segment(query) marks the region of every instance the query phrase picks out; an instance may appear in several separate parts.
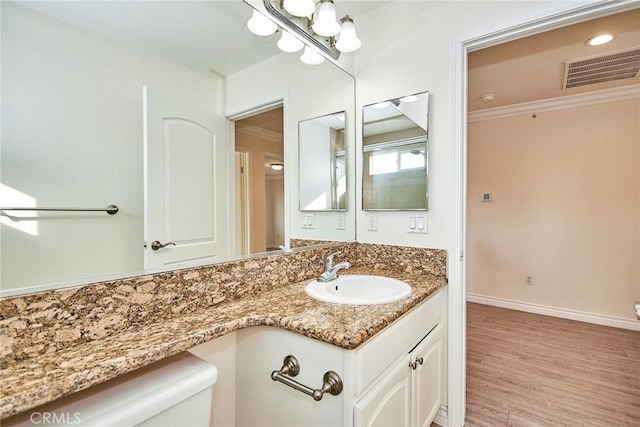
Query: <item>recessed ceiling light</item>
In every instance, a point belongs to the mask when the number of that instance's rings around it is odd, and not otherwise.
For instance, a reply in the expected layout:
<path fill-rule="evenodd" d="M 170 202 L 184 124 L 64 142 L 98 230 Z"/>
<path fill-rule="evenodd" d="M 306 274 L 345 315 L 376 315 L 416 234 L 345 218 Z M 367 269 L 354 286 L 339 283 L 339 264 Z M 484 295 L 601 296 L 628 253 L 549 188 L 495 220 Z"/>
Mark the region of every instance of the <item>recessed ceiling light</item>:
<path fill-rule="evenodd" d="M 373 105 L 372 104 L 372 108 L 377 109 L 384 109 L 388 107 L 390 105 L 388 101 L 385 101 L 377 103 Z"/>
<path fill-rule="evenodd" d="M 415 95 L 408 95 L 410 96 L 406 96 L 399 99 L 402 102 L 408 103 L 417 101 L 418 97 Z"/>
<path fill-rule="evenodd" d="M 603 34 L 589 38 L 586 42 L 587 45 L 592 46 L 599 46 L 607 43 L 613 40 L 613 35 L 609 34 Z"/>
<path fill-rule="evenodd" d="M 496 96 L 494 93 L 489 93 L 481 95 L 481 99 L 483 103 L 488 103 L 494 101 Z"/>

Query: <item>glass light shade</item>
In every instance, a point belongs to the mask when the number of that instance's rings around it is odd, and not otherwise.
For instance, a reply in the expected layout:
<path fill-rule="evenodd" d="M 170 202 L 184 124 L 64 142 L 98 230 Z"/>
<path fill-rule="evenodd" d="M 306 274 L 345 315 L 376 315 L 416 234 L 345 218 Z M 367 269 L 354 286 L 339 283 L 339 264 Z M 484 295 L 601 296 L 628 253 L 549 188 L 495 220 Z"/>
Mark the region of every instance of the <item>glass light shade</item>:
<path fill-rule="evenodd" d="M 318 35 L 328 37 L 336 35 L 340 32 L 340 25 L 337 21 L 336 16 L 335 7 L 332 0 L 321 0 L 318 6 L 318 9 L 315 21 L 312 26 L 313 31 Z"/>
<path fill-rule="evenodd" d="M 308 17 L 314 14 L 315 8 L 315 4 L 313 0 L 284 0 L 283 8 L 293 16 L 302 17 Z"/>
<path fill-rule="evenodd" d="M 277 25 L 262 14 L 254 9 L 252 16 L 247 23 L 248 29 L 254 34 L 260 36 L 269 36 L 273 34 L 277 31 Z"/>
<path fill-rule="evenodd" d="M 338 50 L 342 52 L 352 52 L 360 48 L 362 42 L 357 36 L 355 26 L 352 19 L 347 16 L 341 20 L 341 28 L 338 40 L 335 45 Z"/>
<path fill-rule="evenodd" d="M 300 59 L 303 63 L 311 65 L 318 65 L 324 61 L 324 57 L 316 52 L 308 46 L 306 46 L 304 52 L 301 56 Z"/>
<path fill-rule="evenodd" d="M 282 30 L 282 34 L 281 37 L 277 43 L 278 48 L 285 52 L 296 52 L 300 50 L 304 47 L 304 43 L 296 38 L 286 30 Z"/>
<path fill-rule="evenodd" d="M 283 169 L 284 167 L 284 165 L 279 163 L 273 163 L 271 164 L 270 165 L 271 169 L 275 171 L 279 171 Z"/>

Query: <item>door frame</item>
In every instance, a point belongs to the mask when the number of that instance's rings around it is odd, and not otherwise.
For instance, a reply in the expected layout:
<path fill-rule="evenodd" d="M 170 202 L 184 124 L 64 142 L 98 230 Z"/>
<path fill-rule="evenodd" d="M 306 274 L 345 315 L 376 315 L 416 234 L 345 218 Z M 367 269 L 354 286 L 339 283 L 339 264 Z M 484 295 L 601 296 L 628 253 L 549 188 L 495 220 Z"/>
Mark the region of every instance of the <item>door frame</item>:
<path fill-rule="evenodd" d="M 285 166 L 284 171 L 284 181 L 285 185 L 284 200 L 284 237 L 285 243 L 289 242 L 290 234 L 290 218 L 291 220 L 290 208 L 291 204 L 289 188 L 291 188 L 292 180 L 297 179 L 291 176 L 290 168 L 285 167 L 287 164 L 292 165 L 296 161 L 295 156 L 289 146 L 291 140 L 287 115 L 287 107 L 288 105 L 286 93 L 273 93 L 273 94 L 230 107 L 226 109 L 225 114 L 228 123 L 229 147 L 229 164 L 235 164 L 236 139 L 235 136 L 235 122 L 242 119 L 279 107 L 283 107 L 283 154 Z M 235 191 L 230 191 L 228 197 L 229 208 L 228 217 L 230 220 L 230 227 L 235 230 L 236 225 L 235 198 Z M 228 178 L 230 184 L 230 188 L 235 189 L 235 170 L 229 168 Z M 233 238 L 230 242 L 230 249 L 236 248 L 235 235 L 233 232 Z"/>
<path fill-rule="evenodd" d="M 466 308 L 465 248 L 467 156 L 467 79 L 468 75 L 467 54 L 473 51 L 580 22 L 640 7 L 638 0 L 588 0 L 579 2 L 559 2 L 534 8 L 528 11 L 501 19 L 457 34 L 452 38 L 452 82 L 451 86 L 452 142 L 450 157 L 451 196 L 451 231 L 448 262 L 449 286 L 448 293 L 448 396 L 447 425 L 456 427 L 464 425 L 465 413 L 466 371 Z"/>
<path fill-rule="evenodd" d="M 251 230 L 249 218 L 249 213 L 251 208 L 250 203 L 249 191 L 250 173 L 247 167 L 250 157 L 250 150 L 242 148 L 236 147 L 235 152 L 235 156 L 239 156 L 241 165 L 243 169 L 241 182 L 234 182 L 234 195 L 236 202 L 239 195 L 238 188 L 241 188 L 242 206 L 239 213 L 236 209 L 236 227 L 233 226 L 235 242 L 233 252 L 234 256 L 242 256 L 247 255 L 249 251 L 250 241 L 249 237 Z M 235 169 L 234 174 L 234 178 L 238 178 L 238 165 L 234 162 Z M 238 235 L 240 235 L 240 241 L 238 241 Z"/>

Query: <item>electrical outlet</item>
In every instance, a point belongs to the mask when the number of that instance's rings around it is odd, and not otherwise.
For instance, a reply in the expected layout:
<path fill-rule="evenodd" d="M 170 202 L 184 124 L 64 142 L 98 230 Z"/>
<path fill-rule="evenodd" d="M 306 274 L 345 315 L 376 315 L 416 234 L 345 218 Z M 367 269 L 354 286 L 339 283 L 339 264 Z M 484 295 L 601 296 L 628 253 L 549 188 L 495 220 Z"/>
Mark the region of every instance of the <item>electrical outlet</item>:
<path fill-rule="evenodd" d="M 368 212 L 367 215 L 367 230 L 370 231 L 377 231 L 378 229 L 378 216 L 376 212 Z"/>
<path fill-rule="evenodd" d="M 336 229 L 339 230 L 345 230 L 346 226 L 345 215 L 344 213 L 339 213 L 337 219 L 337 225 Z"/>
<path fill-rule="evenodd" d="M 533 285 L 534 283 L 534 279 L 532 275 L 525 275 L 525 285 Z"/>

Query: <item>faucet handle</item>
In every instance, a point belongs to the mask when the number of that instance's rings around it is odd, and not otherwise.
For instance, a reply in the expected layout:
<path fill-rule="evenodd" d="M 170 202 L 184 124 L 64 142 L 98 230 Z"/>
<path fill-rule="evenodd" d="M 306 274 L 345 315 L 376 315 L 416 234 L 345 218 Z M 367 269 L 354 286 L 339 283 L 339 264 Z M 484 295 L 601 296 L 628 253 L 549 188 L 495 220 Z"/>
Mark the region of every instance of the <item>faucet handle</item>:
<path fill-rule="evenodd" d="M 323 260 L 323 262 L 325 270 L 332 268 L 333 266 L 334 261 L 333 260 L 334 256 L 341 254 L 341 251 L 337 251 L 337 252 L 327 255 Z"/>

